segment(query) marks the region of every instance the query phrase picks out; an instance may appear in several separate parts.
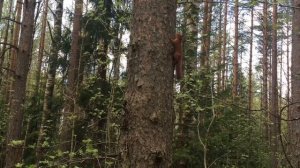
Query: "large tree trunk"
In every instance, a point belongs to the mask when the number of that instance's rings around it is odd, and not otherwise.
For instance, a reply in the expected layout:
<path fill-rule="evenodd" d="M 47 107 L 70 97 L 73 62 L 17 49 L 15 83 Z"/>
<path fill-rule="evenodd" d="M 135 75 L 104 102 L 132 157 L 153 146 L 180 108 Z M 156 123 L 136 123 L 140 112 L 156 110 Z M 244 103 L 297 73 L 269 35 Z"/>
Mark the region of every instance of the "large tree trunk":
<path fill-rule="evenodd" d="M 175 34 L 176 0 L 149 0 L 145 1 L 139 0 L 134 0 L 133 5 L 133 9 L 131 33 L 131 43 L 128 56 L 128 87 L 125 96 L 124 111 L 121 140 L 121 163 L 123 168 L 166 168 L 171 166 L 172 157 L 171 156 L 172 143 L 173 111 L 173 64 L 173 57 L 172 52 L 173 48 L 170 42 L 170 38 L 174 38 Z"/>
<path fill-rule="evenodd" d="M 48 70 L 48 74 L 45 91 L 43 106 L 43 111 L 41 124 L 39 134 L 36 151 L 37 163 L 37 165 L 42 158 L 43 160 L 43 155 L 47 152 L 42 148 L 42 144 L 44 143 L 46 137 L 50 137 L 54 138 L 51 135 L 55 129 L 55 119 L 54 115 L 51 111 L 52 102 L 55 82 L 55 80 L 57 65 L 58 54 L 61 47 L 61 29 L 62 25 L 63 5 L 63 0 L 58 0 L 57 2 L 54 23 L 53 39 L 51 46 L 49 60 Z M 40 44 L 39 57 L 40 61 L 43 54 L 43 42 L 41 41 Z M 37 80 L 37 89 L 39 84 L 38 83 L 39 79 L 35 79 Z M 44 13 L 44 18 L 46 21 L 46 13 Z M 39 73 L 41 72 L 37 72 L 38 74 L 37 78 L 39 78 L 40 74 Z M 46 12 L 46 8 L 44 8 L 44 12 Z M 42 38 L 42 36 L 40 40 L 45 40 Z M 44 5 L 48 6 L 47 3 Z M 40 66 L 41 61 L 38 66 Z"/>
<path fill-rule="evenodd" d="M 80 117 L 75 112 L 76 92 L 76 88 L 78 80 L 78 73 L 80 52 L 80 48 L 79 44 L 81 28 L 81 22 L 83 6 L 83 0 L 76 0 L 75 5 L 75 10 L 73 24 L 72 38 L 71 49 L 71 53 L 69 63 L 68 77 L 67 84 L 65 99 L 64 109 L 63 109 L 61 122 L 60 143 L 60 150 L 63 151 L 72 151 L 73 147 L 73 137 L 74 139 L 72 132 L 74 125 L 74 121 L 76 117 Z"/>
<path fill-rule="evenodd" d="M 22 131 L 22 126 L 24 110 L 24 103 L 26 94 L 25 92 L 26 88 L 27 74 L 28 74 L 31 57 L 31 53 L 33 40 L 34 20 L 34 16 L 36 0 L 27 0 L 27 3 L 24 4 L 22 25 L 19 46 L 17 51 L 16 66 L 17 64 L 14 79 L 15 81 L 13 85 L 13 91 L 11 95 L 10 110 L 10 115 L 8 123 L 7 140 L 6 164 L 6 168 L 12 168 L 18 163 L 22 161 L 22 149 L 23 145 L 10 145 L 14 141 L 23 140 L 21 135 Z"/>
<path fill-rule="evenodd" d="M 280 123 L 278 108 L 278 91 L 277 70 L 277 7 L 276 0 L 273 5 L 273 16 L 272 21 L 273 19 L 272 28 L 272 76 L 271 97 L 271 108 L 270 110 L 272 114 L 271 117 L 272 126 L 271 127 L 271 140 L 272 160 L 272 168 L 277 168 L 278 166 L 278 155 L 277 157 L 278 148 L 279 142 L 278 144 L 279 132 L 279 121 Z"/>
<path fill-rule="evenodd" d="M 289 122 L 290 126 L 290 130 L 291 142 L 290 146 L 291 156 L 291 161 L 294 167 L 300 167 L 300 137 L 299 139 L 300 131 L 300 119 L 299 121 L 300 115 L 300 73 L 300 35 L 299 37 L 300 31 L 300 10 L 296 8 L 295 10 L 294 8 L 293 19 L 293 23 L 292 21 L 293 26 L 292 35 L 292 57 L 291 78 L 292 90 L 291 95 L 292 93 L 292 102 L 294 103 L 291 108 L 290 119 L 293 120 Z M 294 0 L 294 5 L 292 6 L 299 7 L 300 5 L 300 0 Z"/>

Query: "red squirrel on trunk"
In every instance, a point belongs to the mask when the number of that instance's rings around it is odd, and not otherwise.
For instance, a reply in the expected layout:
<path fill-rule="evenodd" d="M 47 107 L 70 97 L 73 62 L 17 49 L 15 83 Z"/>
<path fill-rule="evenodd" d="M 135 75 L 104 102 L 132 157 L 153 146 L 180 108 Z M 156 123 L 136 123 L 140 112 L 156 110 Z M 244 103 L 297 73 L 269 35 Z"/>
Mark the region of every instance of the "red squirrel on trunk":
<path fill-rule="evenodd" d="M 174 39 L 170 39 L 172 44 L 174 48 L 173 57 L 173 64 L 175 70 L 176 68 L 176 78 L 178 79 L 182 79 L 184 74 L 183 69 L 183 58 L 182 41 L 182 35 L 178 33 L 176 33 L 176 35 Z"/>

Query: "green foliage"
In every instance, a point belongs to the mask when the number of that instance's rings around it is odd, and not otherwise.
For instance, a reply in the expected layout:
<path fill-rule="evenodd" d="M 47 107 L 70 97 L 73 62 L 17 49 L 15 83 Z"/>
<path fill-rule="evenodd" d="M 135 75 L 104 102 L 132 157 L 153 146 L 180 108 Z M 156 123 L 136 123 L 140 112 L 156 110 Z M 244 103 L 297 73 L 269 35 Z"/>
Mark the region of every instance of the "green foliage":
<path fill-rule="evenodd" d="M 193 168 L 199 168 L 204 167 L 204 161 L 208 167 L 268 167 L 269 156 L 268 146 L 264 138 L 264 134 L 260 120 L 261 116 L 248 113 L 246 100 L 247 96 L 246 91 L 233 101 L 230 86 L 225 90 L 219 93 L 215 93 L 214 89 L 202 91 L 205 81 L 213 77 L 211 74 L 205 74 L 206 78 L 199 78 L 199 73 L 194 72 L 186 80 L 180 93 L 177 94 L 176 101 L 176 108 L 177 114 L 175 132 L 173 163 L 173 167 L 179 167 L 182 165 Z M 240 72 L 241 80 L 239 90 L 246 90 L 246 80 Z"/>
<path fill-rule="evenodd" d="M 90 155 L 94 157 L 97 157 L 98 155 L 98 149 L 94 147 L 91 139 L 86 139 L 88 140 L 83 140 L 83 144 L 84 143 L 86 144 L 86 148 L 84 152 L 85 154 Z M 82 150 L 81 152 L 83 153 Z"/>
<path fill-rule="evenodd" d="M 203 167 L 203 159 L 204 153 L 203 146 L 197 134 L 197 129 L 199 129 L 200 135 L 206 146 L 207 150 L 207 163 L 213 167 L 230 167 L 234 166 L 239 167 L 265 167 L 267 163 L 269 154 L 267 145 L 264 139 L 262 129 L 257 126 L 257 118 L 253 117 L 248 118 L 246 111 L 233 104 L 227 106 L 222 105 L 223 109 L 216 110 L 217 114 L 210 129 L 210 132 L 206 132 L 212 118 L 206 118 L 202 120 L 206 121 L 203 126 L 197 127 L 195 126 L 191 131 L 191 136 L 187 137 L 188 141 L 182 146 L 175 145 L 174 156 L 174 164 L 178 165 L 183 161 L 190 167 L 198 168 Z M 180 143 L 180 139 L 176 139 L 175 144 Z"/>
<path fill-rule="evenodd" d="M 8 145 L 9 145 L 13 147 L 20 147 L 24 145 L 24 140 L 15 140 L 11 141 Z"/>
<path fill-rule="evenodd" d="M 24 153 L 25 157 L 24 162 L 25 165 L 35 164 L 35 155 L 37 139 L 38 139 L 39 129 L 41 123 L 43 107 L 43 102 L 42 104 L 43 96 L 43 91 L 42 90 L 39 94 L 34 96 L 30 98 L 29 97 L 27 102 L 26 100 L 25 111 L 24 124 L 23 132 L 27 132 L 26 143 L 26 147 Z M 53 152 L 57 135 L 58 133 L 56 127 L 56 123 L 58 123 L 59 115 L 59 111 L 62 109 L 63 105 L 63 99 L 62 95 L 56 94 L 52 99 L 52 104 L 51 108 L 50 119 L 47 121 L 48 125 L 47 129 L 52 130 L 47 132 L 47 137 L 45 137 L 45 141 L 43 142 L 42 146 L 47 148 L 51 152 Z"/>
<path fill-rule="evenodd" d="M 109 99 L 108 98 L 111 90 L 111 86 L 107 81 L 100 79 L 96 77 L 92 77 L 87 80 L 80 90 L 79 99 L 78 101 L 79 105 L 86 109 L 89 115 L 94 116 L 92 117 L 97 117 L 101 118 L 101 116 L 104 112 Z"/>
<path fill-rule="evenodd" d="M 7 126 L 7 120 L 6 120 L 8 116 L 8 114 L 5 109 L 7 108 L 5 104 L 3 99 L 2 98 L 4 97 L 0 97 L 0 129 L 1 127 L 0 132 L 0 144 L 3 144 L 5 139 L 5 134 Z"/>

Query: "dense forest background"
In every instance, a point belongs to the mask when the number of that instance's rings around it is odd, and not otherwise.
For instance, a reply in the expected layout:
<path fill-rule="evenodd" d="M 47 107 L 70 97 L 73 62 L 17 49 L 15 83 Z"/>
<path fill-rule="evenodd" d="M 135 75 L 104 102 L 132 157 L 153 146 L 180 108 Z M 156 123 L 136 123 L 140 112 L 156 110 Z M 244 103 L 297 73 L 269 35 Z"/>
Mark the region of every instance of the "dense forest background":
<path fill-rule="evenodd" d="M 91 167 L 108 168 L 112 167 L 163 168 L 167 167 L 182 168 L 232 168 L 285 167 L 298 168 L 300 164 L 300 77 L 300 0 L 159 0 L 0 0 L 0 167 L 10 168 L 15 167 Z M 174 48 L 170 40 L 175 38 L 176 32 L 182 35 L 181 51 L 184 58 L 182 62 L 174 58 Z M 183 64 L 184 76 L 181 80 L 173 73 L 179 63 Z"/>

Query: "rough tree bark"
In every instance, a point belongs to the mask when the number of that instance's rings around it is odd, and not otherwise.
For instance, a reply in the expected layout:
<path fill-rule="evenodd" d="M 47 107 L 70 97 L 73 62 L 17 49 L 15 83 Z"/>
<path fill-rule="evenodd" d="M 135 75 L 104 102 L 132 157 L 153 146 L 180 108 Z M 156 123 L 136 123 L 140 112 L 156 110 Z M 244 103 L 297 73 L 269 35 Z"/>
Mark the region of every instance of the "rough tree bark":
<path fill-rule="evenodd" d="M 291 161 L 294 167 L 300 167 L 300 137 L 299 139 L 300 131 L 300 119 L 299 121 L 300 115 L 300 61 L 300 9 L 298 8 L 294 8 L 293 18 L 292 25 L 292 58 L 291 65 L 292 63 L 291 70 L 291 83 L 292 87 L 291 91 L 292 101 L 294 103 L 291 107 L 290 116 L 291 121 L 289 122 L 290 128 L 289 135 L 290 133 L 291 140 L 290 147 L 291 157 Z M 300 0 L 294 0 L 294 5 L 292 6 L 299 7 L 300 7 Z"/>
<path fill-rule="evenodd" d="M 121 163 L 123 168 L 166 168 L 171 166 L 171 160 L 173 116 L 173 70 L 172 52 L 173 48 L 169 39 L 175 37 L 176 0 L 133 0 L 133 9 L 130 47 L 128 57 L 128 87 L 125 96 L 124 111 L 120 149 L 121 155 Z"/>
<path fill-rule="evenodd" d="M 23 140 L 21 135 L 22 131 L 22 126 L 24 110 L 24 104 L 26 93 L 25 94 L 26 86 L 27 76 L 29 69 L 31 57 L 31 53 L 33 40 L 34 22 L 34 16 L 36 1 L 34 0 L 27 0 L 23 7 L 23 18 L 21 28 L 20 42 L 18 47 L 17 54 L 16 62 L 17 64 L 14 79 L 15 81 L 13 85 L 13 91 L 11 95 L 10 110 L 10 114 L 8 122 L 7 139 L 6 164 L 5 168 L 11 168 L 13 167 L 22 160 L 22 149 L 23 145 L 12 145 L 13 141 L 19 140 Z"/>

